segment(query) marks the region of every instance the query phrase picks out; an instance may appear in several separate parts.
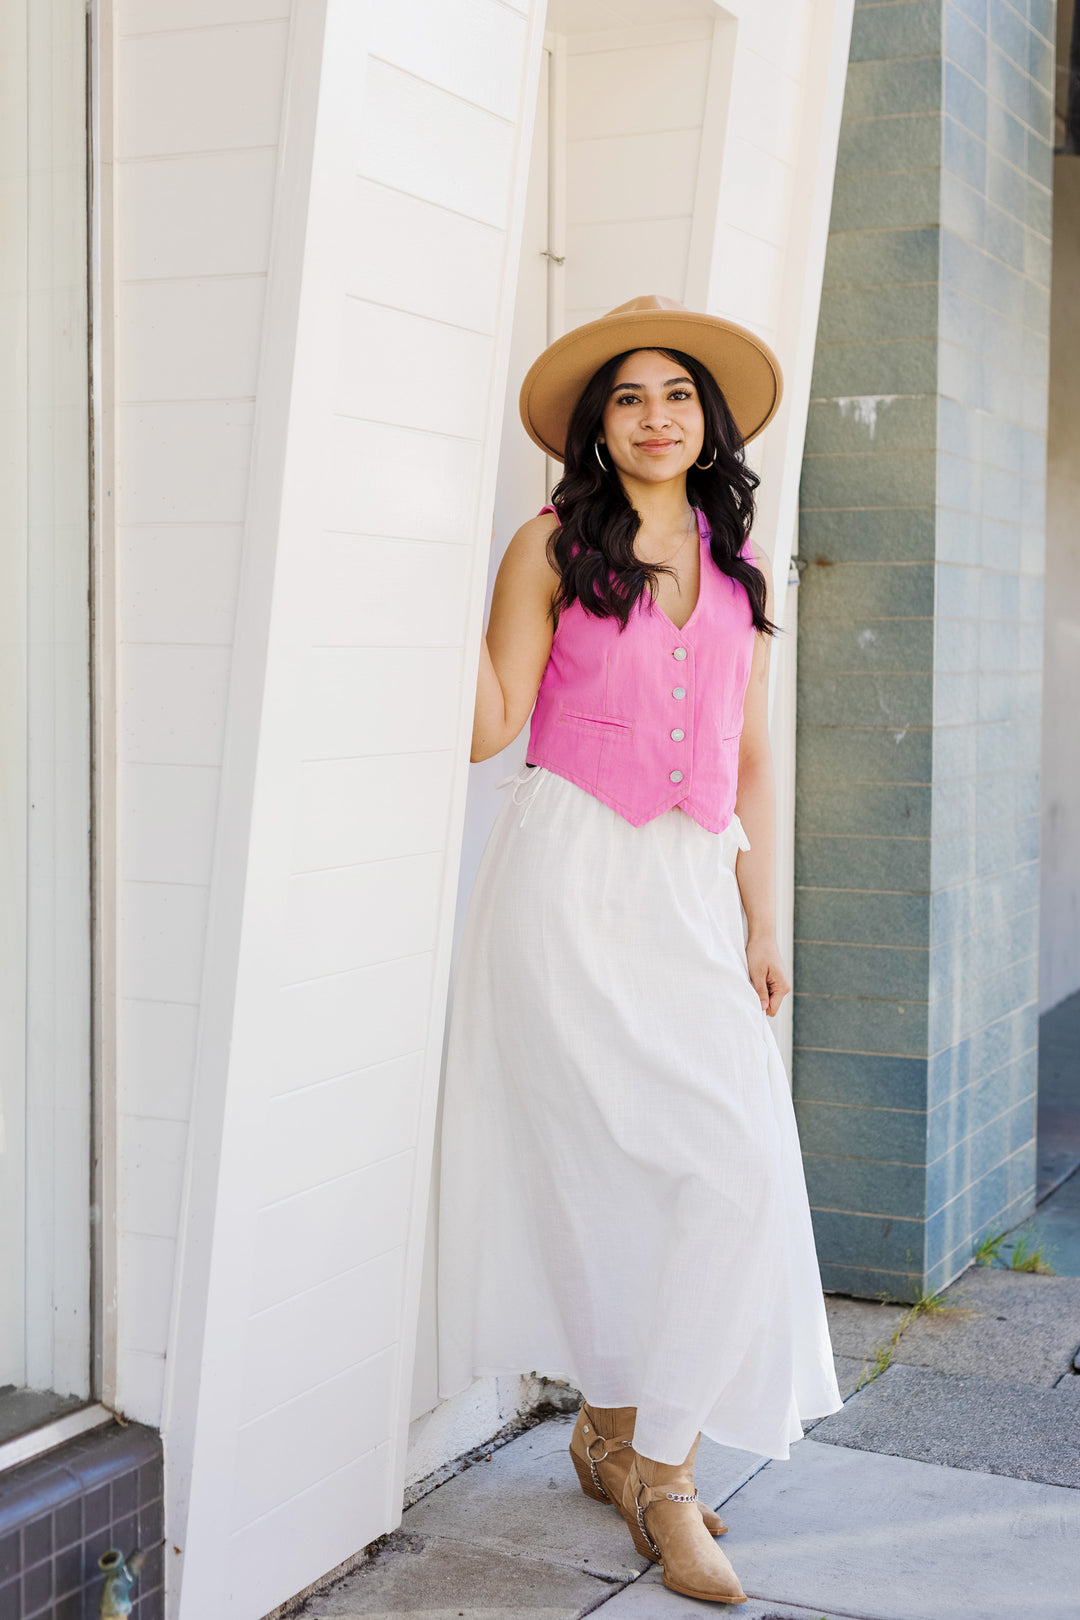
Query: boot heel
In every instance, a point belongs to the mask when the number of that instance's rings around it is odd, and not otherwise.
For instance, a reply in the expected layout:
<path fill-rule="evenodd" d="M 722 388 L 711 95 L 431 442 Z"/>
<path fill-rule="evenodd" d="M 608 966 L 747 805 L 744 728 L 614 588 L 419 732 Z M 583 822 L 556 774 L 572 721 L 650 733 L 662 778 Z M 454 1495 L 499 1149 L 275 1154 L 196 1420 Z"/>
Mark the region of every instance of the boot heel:
<path fill-rule="evenodd" d="M 577 1455 L 572 1449 L 570 1457 L 578 1477 L 582 1491 L 587 1497 L 607 1505 L 611 1499 L 596 1486 L 588 1462 Z"/>
<path fill-rule="evenodd" d="M 651 1563 L 663 1562 L 645 1538 L 638 1522 L 636 1512 L 628 1512 L 621 1502 L 617 1505 L 630 1533 L 636 1552 Z"/>
<path fill-rule="evenodd" d="M 639 1555 L 645 1558 L 651 1563 L 659 1564 L 661 1561 L 649 1546 L 641 1534 L 635 1519 L 623 1514 L 624 1519 L 630 1532 L 635 1548 Z"/>

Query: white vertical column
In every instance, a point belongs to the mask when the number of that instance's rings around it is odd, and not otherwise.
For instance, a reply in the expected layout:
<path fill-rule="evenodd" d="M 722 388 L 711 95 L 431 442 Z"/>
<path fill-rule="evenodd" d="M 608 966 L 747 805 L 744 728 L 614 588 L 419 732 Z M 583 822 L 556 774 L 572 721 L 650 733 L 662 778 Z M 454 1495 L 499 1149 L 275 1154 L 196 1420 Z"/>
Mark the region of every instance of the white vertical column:
<path fill-rule="evenodd" d="M 271 262 L 200 1013 L 199 1049 L 166 1403 L 166 1454 L 172 1482 L 168 1541 L 183 1548 L 178 1613 L 260 1616 L 398 1522 L 479 626 L 540 37 L 539 6 L 412 0 L 393 8 L 330 0 L 294 13 Z"/>

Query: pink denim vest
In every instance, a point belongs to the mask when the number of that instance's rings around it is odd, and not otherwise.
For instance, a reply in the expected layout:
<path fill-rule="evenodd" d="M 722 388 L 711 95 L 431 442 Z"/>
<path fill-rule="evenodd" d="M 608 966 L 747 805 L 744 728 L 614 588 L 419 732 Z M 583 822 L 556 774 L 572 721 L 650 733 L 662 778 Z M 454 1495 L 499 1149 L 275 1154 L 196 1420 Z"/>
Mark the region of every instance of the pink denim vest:
<path fill-rule="evenodd" d="M 541 765 L 587 790 L 638 827 L 677 805 L 708 831 L 723 832 L 734 814 L 743 705 L 756 636 L 745 588 L 715 567 L 709 548 L 709 528 L 698 510 L 701 563 L 699 602 L 682 630 L 646 595 L 635 607 L 622 634 L 615 619 L 588 615 L 577 601 L 561 611 L 532 717 L 527 762 Z M 742 554 L 755 561 L 748 541 Z"/>

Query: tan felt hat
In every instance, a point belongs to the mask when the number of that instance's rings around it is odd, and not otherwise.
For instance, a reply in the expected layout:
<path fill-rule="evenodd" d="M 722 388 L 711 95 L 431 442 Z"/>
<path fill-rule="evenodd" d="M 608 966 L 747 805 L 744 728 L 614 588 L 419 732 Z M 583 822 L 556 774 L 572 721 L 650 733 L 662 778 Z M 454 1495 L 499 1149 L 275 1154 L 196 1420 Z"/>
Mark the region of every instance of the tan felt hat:
<path fill-rule="evenodd" d="M 523 382 L 519 407 L 525 429 L 536 444 L 561 461 L 571 415 L 584 387 L 603 363 L 625 351 L 654 347 L 676 349 L 693 357 L 708 369 L 723 392 L 744 443 L 758 435 L 777 411 L 782 392 L 782 375 L 778 361 L 767 345 L 750 331 L 728 320 L 693 311 L 664 295 L 645 295 L 634 299 L 563 335 L 548 347 L 532 365 Z"/>

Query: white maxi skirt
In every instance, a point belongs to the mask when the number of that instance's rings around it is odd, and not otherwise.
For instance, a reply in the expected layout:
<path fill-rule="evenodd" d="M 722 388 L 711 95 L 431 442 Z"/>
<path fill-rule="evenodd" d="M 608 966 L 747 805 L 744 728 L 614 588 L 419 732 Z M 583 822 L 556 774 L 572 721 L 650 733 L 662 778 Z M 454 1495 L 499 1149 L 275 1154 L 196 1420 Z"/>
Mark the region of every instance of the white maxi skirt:
<path fill-rule="evenodd" d="M 793 1108 L 782 1058 L 745 966 L 745 919 L 735 875 L 737 850 L 749 847 L 737 818 L 718 836 L 676 808 L 637 828 L 578 786 L 539 766 L 522 768 L 497 815 L 472 895 L 459 958 L 448 1041 L 441 1149 L 438 1309 L 441 1394 L 455 1395 L 479 1375 L 533 1372 L 570 1381 L 594 1406 L 637 1406 L 636 1450 L 664 1463 L 681 1463 L 699 1430 L 717 1442 L 783 1460 L 806 1420 L 841 1409 Z"/>

